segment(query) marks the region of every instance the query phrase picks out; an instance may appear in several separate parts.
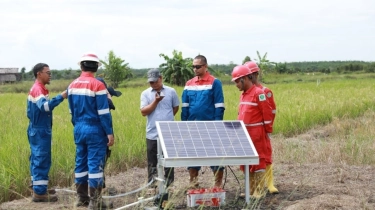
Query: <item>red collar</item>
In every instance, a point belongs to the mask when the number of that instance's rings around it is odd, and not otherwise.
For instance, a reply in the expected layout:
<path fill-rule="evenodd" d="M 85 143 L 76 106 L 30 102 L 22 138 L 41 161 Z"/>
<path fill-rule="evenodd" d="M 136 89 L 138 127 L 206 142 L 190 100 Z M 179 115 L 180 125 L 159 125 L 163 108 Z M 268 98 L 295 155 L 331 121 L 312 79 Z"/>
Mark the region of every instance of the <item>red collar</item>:
<path fill-rule="evenodd" d="M 83 70 L 80 76 L 86 77 L 90 77 L 94 78 L 94 74 L 90 72 L 85 72 Z"/>
<path fill-rule="evenodd" d="M 34 82 L 44 90 L 42 91 L 48 91 L 45 85 L 39 81 L 37 80 Z"/>
<path fill-rule="evenodd" d="M 209 72 L 207 71 L 203 77 L 199 79 L 199 78 L 197 75 L 195 78 L 195 82 L 204 81 L 208 81 L 210 77 L 211 76 Z"/>

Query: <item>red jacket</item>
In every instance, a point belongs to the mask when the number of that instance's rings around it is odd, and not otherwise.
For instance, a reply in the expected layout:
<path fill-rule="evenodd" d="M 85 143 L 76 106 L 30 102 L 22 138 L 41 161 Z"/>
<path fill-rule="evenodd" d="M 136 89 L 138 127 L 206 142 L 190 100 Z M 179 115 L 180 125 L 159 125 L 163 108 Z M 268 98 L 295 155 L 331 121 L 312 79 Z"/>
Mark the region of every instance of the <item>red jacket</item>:
<path fill-rule="evenodd" d="M 240 99 L 240 103 L 238 116 L 238 120 L 242 120 L 247 127 L 251 127 L 260 126 L 264 127 L 264 128 L 267 133 L 272 133 L 273 127 L 272 129 L 273 120 L 274 116 L 272 112 L 272 109 L 266 98 L 265 93 L 259 88 L 254 85 L 246 91 L 243 92 Z"/>

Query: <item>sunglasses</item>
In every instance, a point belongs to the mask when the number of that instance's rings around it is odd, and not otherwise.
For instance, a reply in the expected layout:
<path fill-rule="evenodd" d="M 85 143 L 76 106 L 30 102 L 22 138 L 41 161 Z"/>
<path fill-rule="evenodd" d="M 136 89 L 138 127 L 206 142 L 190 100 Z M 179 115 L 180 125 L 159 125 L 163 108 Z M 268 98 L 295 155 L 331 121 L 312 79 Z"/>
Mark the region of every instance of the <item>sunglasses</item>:
<path fill-rule="evenodd" d="M 47 72 L 45 72 L 41 71 L 41 73 L 44 73 L 50 76 L 53 74 L 49 71 Z"/>
<path fill-rule="evenodd" d="M 193 67 L 192 65 L 193 69 L 199 69 L 204 66 L 206 65 L 193 65 Z"/>

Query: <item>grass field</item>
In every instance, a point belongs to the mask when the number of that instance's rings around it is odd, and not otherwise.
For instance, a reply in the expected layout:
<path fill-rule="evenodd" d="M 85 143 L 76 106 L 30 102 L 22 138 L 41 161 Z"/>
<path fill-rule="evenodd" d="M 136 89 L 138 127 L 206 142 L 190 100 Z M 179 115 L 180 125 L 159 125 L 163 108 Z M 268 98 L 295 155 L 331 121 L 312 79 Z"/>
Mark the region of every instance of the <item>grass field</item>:
<path fill-rule="evenodd" d="M 375 95 L 373 78 L 358 78 L 353 76 L 333 79 L 320 78 L 311 82 L 307 81 L 303 82 L 291 78 L 289 82 L 283 82 L 281 77 L 279 83 L 266 85 L 273 90 L 277 107 L 277 112 L 274 133 L 289 137 L 306 131 L 317 125 L 323 125 L 342 118 L 353 118 L 361 115 L 369 110 L 375 110 Z M 28 121 L 26 114 L 26 107 L 27 89 L 31 87 L 32 81 L 11 86 L 7 85 L 0 89 L 0 118 L 2 122 L 0 128 L 0 203 L 29 194 L 27 188 L 30 181 L 28 157 L 30 153 L 26 132 Z M 119 88 L 124 93 L 121 97 L 113 99 L 116 109 L 113 113 L 115 136 L 115 144 L 112 150 L 112 155 L 108 163 L 107 173 L 116 173 L 134 166 L 145 166 L 146 161 L 145 144 L 145 126 L 146 120 L 140 113 L 139 108 L 141 92 L 148 87 L 144 82 L 136 87 Z M 70 122 L 67 101 L 65 101 L 54 110 L 52 165 L 50 173 L 50 186 L 69 186 L 73 184 L 74 180 L 73 174 L 74 170 L 75 146 L 73 140 L 73 128 Z M 226 109 L 224 119 L 229 120 L 236 119 L 240 92 L 232 85 L 224 85 L 224 92 Z M 58 92 L 66 87 L 69 82 L 65 81 L 53 81 L 48 88 L 54 91 L 49 96 L 54 97 Z M 1 93 L 6 89 L 17 89 L 19 93 Z M 180 97 L 182 92 L 182 87 L 175 87 Z M 291 148 L 286 149 L 294 150 L 294 154 L 298 154 L 299 148 Z M 180 120 L 180 111 L 176 116 L 176 120 Z M 285 152 L 285 159 L 291 153 Z M 354 152 L 348 148 L 347 153 Z M 348 147 L 354 143 L 348 142 Z M 228 77 L 222 80 L 229 81 Z"/>

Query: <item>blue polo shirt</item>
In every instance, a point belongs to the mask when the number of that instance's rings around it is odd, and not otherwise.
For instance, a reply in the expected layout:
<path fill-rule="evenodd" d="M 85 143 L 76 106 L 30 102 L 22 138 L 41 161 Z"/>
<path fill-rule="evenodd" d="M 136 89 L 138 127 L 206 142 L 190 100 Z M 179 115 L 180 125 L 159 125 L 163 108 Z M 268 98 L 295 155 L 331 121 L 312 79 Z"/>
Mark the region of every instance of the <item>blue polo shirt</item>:
<path fill-rule="evenodd" d="M 154 111 L 147 116 L 146 134 L 146 138 L 152 140 L 157 140 L 158 135 L 156 127 L 156 121 L 174 121 L 173 108 L 179 106 L 179 100 L 175 89 L 164 85 L 163 86 L 161 91 L 165 96 L 158 104 Z M 141 97 L 141 102 L 140 109 L 152 103 L 155 99 L 156 91 L 150 87 L 142 92 Z"/>

